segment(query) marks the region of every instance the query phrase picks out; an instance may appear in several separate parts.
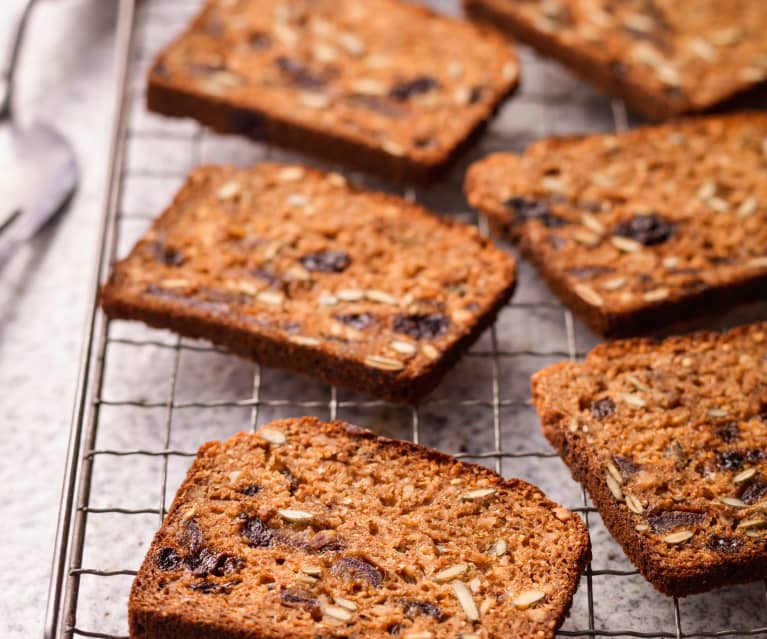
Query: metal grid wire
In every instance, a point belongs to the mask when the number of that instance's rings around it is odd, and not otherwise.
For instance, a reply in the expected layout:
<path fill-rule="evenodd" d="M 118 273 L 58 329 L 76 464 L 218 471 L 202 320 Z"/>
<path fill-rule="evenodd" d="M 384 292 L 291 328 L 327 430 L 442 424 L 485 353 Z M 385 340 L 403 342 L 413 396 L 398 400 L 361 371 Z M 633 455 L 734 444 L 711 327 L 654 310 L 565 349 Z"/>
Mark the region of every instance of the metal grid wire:
<path fill-rule="evenodd" d="M 437 392 L 417 407 L 404 408 L 303 382 L 224 355 L 214 347 L 142 327 L 114 325 L 95 310 L 87 331 L 79 400 L 72 426 L 71 471 L 65 485 L 45 636 L 125 638 L 128 588 L 152 535 L 164 517 L 172 494 L 196 449 L 205 439 L 224 437 L 243 428 L 243 418 L 253 429 L 275 417 L 308 413 L 330 419 L 373 416 L 373 428 L 441 448 L 507 475 L 518 475 L 542 485 L 550 495 L 581 514 L 592 534 L 595 558 L 584 575 L 569 618 L 559 632 L 560 637 L 632 637 L 655 638 L 767 636 L 767 602 L 764 583 L 734 588 L 680 601 L 659 595 L 641 578 L 606 533 L 584 490 L 576 486 L 545 441 L 519 428 L 509 433 L 509 425 L 529 417 L 532 429 L 538 430 L 527 393 L 527 366 L 534 370 L 562 358 L 578 359 L 595 341 L 523 266 L 521 277 L 531 282 L 502 313 L 500 320 L 464 358 L 467 368 L 454 374 L 447 393 Z M 148 193 L 175 190 L 192 166 L 221 155 L 213 150 L 234 144 L 233 155 L 248 160 L 277 157 L 280 152 L 256 143 L 222 138 L 188 121 L 165 121 L 145 113 L 142 101 L 147 62 L 198 6 L 198 0 L 152 0 L 136 7 L 133 0 L 121 0 L 118 63 L 121 98 L 114 138 L 114 153 L 98 278 L 159 211 L 154 205 L 136 206 Z M 495 149 L 524 147 L 533 138 L 556 132 L 562 109 L 569 109 L 574 129 L 585 125 L 571 114 L 583 109 L 596 112 L 585 128 L 625 130 L 631 125 L 623 103 L 601 98 L 525 49 L 523 56 L 526 85 L 492 128 L 474 157 Z M 252 366 L 246 396 L 207 396 L 205 385 L 242 388 L 245 366 Z M 542 321 L 552 323 L 550 332 L 526 340 L 520 337 Z M 430 201 L 434 193 L 406 189 L 406 198 Z M 506 393 L 519 373 L 524 383 L 524 395 Z M 463 436 L 458 431 L 479 414 L 479 426 Z M 431 5 L 456 11 L 454 0 L 432 0 Z M 456 171 L 449 209 L 460 188 L 461 167 Z M 137 147 L 146 152 L 138 167 L 132 158 Z M 213 367 L 205 382 L 196 376 L 204 367 Z M 467 374 L 481 369 L 480 379 L 469 384 Z M 195 423 L 198 418 L 222 424 L 219 428 Z M 470 214 L 459 215 L 484 227 L 484 223 Z M 184 166 L 173 166 L 178 156 L 184 156 Z M 135 503 L 121 499 L 126 493 L 136 498 Z"/>

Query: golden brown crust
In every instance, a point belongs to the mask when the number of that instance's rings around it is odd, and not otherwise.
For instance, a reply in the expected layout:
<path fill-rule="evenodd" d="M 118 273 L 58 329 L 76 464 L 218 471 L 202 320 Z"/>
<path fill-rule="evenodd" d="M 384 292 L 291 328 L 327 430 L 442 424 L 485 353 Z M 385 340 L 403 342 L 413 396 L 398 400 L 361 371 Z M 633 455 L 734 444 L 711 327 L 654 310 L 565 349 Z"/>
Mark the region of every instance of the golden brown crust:
<path fill-rule="evenodd" d="M 159 56 L 150 72 L 147 99 L 149 109 L 168 115 L 192 117 L 220 132 L 248 135 L 402 182 L 430 182 L 443 172 L 493 115 L 501 102 L 517 85 L 518 65 L 516 56 L 498 34 L 397 0 L 372 0 L 363 4 L 349 0 L 296 1 L 289 5 L 277 0 L 225 2 L 210 0 L 188 29 Z"/>
<path fill-rule="evenodd" d="M 546 140 L 533 144 L 524 155 L 496 153 L 470 166 L 465 187 L 469 202 L 488 216 L 495 231 L 512 238 L 550 286 L 593 330 L 604 335 L 632 335 L 764 297 L 767 286 L 767 187 L 760 177 L 767 166 L 767 117 L 757 112 L 736 115 L 698 118 L 661 126 L 641 128 L 624 134 Z"/>
<path fill-rule="evenodd" d="M 547 500 L 538 489 L 519 480 L 504 480 L 492 471 L 407 442 L 390 440 L 342 422 L 322 423 L 311 417 L 267 424 L 258 435 L 239 433 L 224 443 L 210 442 L 201 448 L 132 586 L 129 613 L 131 639 L 176 639 L 189 636 L 223 639 L 264 639 L 344 636 L 384 638 L 396 625 L 401 636 L 428 631 L 434 639 L 453 639 L 459 632 L 472 632 L 481 637 L 551 638 L 564 617 L 590 553 L 587 529 L 579 517 Z M 454 592 L 454 579 L 466 584 L 480 612 L 480 620 L 470 624 Z M 440 577 L 443 570 L 458 566 L 453 577 Z M 518 598 L 523 592 L 536 601 L 524 605 Z M 353 566 L 359 574 L 350 579 L 343 567 Z"/>
<path fill-rule="evenodd" d="M 515 261 L 471 227 L 439 219 L 403 199 L 348 186 L 343 178 L 293 165 L 262 164 L 246 171 L 228 167 L 203 167 L 194 172 L 168 208 L 126 258 L 116 265 L 101 295 L 102 306 L 109 317 L 138 320 L 194 338 L 205 338 L 239 355 L 323 381 L 397 401 L 414 402 L 432 389 L 452 364 L 491 323 L 512 294 L 515 282 Z"/>
<path fill-rule="evenodd" d="M 472 18 L 504 30 L 564 64 L 582 78 L 610 95 L 624 99 L 634 110 L 653 120 L 661 120 L 679 115 L 704 111 L 767 80 L 767 44 L 760 26 L 767 21 L 767 7 L 759 0 L 720 0 L 704 3 L 673 0 L 615 3 L 575 0 L 518 2 L 514 0 L 464 0 L 465 10 Z"/>
<path fill-rule="evenodd" d="M 584 484 L 608 529 L 640 571 L 660 592 L 680 596 L 763 578 L 767 567 L 767 545 L 760 520 L 766 511 L 760 492 L 763 485 L 767 396 L 764 392 L 764 369 L 749 363 L 763 360 L 767 349 L 767 323 L 740 327 L 725 334 L 703 332 L 656 341 L 642 338 L 603 344 L 589 354 L 584 363 L 565 362 L 547 368 L 532 377 L 533 401 L 541 418 L 544 434 L 573 472 L 573 477 Z M 692 531 L 691 539 L 664 541 L 671 535 L 682 535 Z"/>

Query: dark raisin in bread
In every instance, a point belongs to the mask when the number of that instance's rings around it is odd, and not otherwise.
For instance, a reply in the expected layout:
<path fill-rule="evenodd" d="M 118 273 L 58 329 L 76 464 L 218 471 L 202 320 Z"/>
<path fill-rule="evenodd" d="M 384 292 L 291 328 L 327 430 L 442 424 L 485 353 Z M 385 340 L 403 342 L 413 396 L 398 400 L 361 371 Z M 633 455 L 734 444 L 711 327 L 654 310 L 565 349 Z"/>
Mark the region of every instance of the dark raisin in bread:
<path fill-rule="evenodd" d="M 475 132 L 489 120 L 503 98 L 515 88 L 518 74 L 517 57 L 500 35 L 468 23 L 447 18 L 407 2 L 391 0 L 210 0 L 188 30 L 160 54 L 149 75 L 148 108 L 167 115 L 192 117 L 220 132 L 245 134 L 400 181 L 429 182 L 448 165 Z"/>
<path fill-rule="evenodd" d="M 606 335 L 634 334 L 767 296 L 767 140 L 767 114 L 751 113 L 694 119 L 679 123 L 638 129 L 625 134 L 544 140 L 533 145 L 522 155 L 500 152 L 476 163 L 469 170 L 465 189 L 471 203 L 485 213 L 498 231 L 515 239 L 552 289 L 594 330 Z"/>
<path fill-rule="evenodd" d="M 343 177 L 290 165 L 262 164 L 248 170 L 208 166 L 194 172 L 171 204 L 126 258 L 118 263 L 102 291 L 102 306 L 109 317 L 138 320 L 188 336 L 205 338 L 242 356 L 326 382 L 397 401 L 415 401 L 434 387 L 450 366 L 492 321 L 511 295 L 515 284 L 515 260 L 479 234 L 476 228 L 439 219 L 418 206 L 397 197 L 367 191 L 348 185 Z"/>
<path fill-rule="evenodd" d="M 132 586 L 129 609 L 131 639 L 258 639 L 354 637 L 428 639 L 512 637 L 523 639 L 551 639 L 568 608 L 589 554 L 589 537 L 581 518 L 547 500 L 537 488 L 519 480 L 506 480 L 484 467 L 463 463 L 441 453 L 406 442 L 390 440 L 342 422 L 321 423 L 312 417 L 275 422 L 261 428 L 258 434 L 238 434 L 225 442 L 206 443 L 200 450 Z"/>
<path fill-rule="evenodd" d="M 622 98 L 636 111 L 655 120 L 680 114 L 703 111 L 767 80 L 767 3 L 761 0 L 585 0 L 464 0 L 464 6 L 471 16 L 505 30 L 566 65 L 581 77 L 607 93 Z"/>
<path fill-rule="evenodd" d="M 728 333 L 697 333 L 659 341 L 635 339 L 597 346 L 582 363 L 564 362 L 540 371 L 532 379 L 533 399 L 542 421 L 544 433 L 569 466 L 575 478 L 585 484 L 608 529 L 642 573 L 660 592 L 683 596 L 724 585 L 763 579 L 767 571 L 767 322 L 736 328 Z"/>

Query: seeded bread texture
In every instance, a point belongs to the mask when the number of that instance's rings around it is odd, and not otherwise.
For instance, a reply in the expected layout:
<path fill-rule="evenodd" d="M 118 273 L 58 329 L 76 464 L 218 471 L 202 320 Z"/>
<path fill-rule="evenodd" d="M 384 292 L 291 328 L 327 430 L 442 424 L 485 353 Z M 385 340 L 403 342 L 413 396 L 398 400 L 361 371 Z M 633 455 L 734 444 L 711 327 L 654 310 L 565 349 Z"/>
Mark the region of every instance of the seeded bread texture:
<path fill-rule="evenodd" d="M 588 532 L 578 516 L 546 499 L 538 489 L 520 480 L 506 480 L 492 471 L 410 443 L 387 439 L 343 422 L 322 423 L 311 417 L 270 423 L 255 434 L 240 433 L 223 443 L 211 442 L 202 446 L 133 584 L 129 603 L 130 639 L 176 639 L 193 636 L 200 639 L 372 637 L 376 638 L 429 639 L 482 637 L 551 638 L 566 613 L 590 552 Z"/>
<path fill-rule="evenodd" d="M 210 0 L 189 28 L 158 57 L 149 74 L 148 108 L 167 115 L 192 117 L 220 132 L 245 134 L 337 162 L 357 170 L 373 172 L 398 181 L 429 182 L 444 169 L 471 137 L 493 114 L 500 102 L 515 88 L 518 74 L 517 58 L 501 36 L 471 24 L 443 17 L 419 6 L 397 0 Z"/>
<path fill-rule="evenodd" d="M 682 595 L 706 591 L 719 586 L 763 579 L 767 573 L 767 323 L 756 323 L 724 333 L 698 333 L 661 340 L 635 339 L 600 345 L 581 363 L 566 362 L 544 369 L 532 377 L 533 401 L 541 418 L 544 433 L 579 481 L 584 483 L 606 526 L 647 580 L 665 594 Z"/>
<path fill-rule="evenodd" d="M 397 401 L 414 401 L 433 388 L 447 369 L 491 323 L 512 294 L 515 282 L 515 261 L 472 227 L 443 220 L 402 199 L 349 186 L 343 177 L 292 165 L 262 164 L 247 170 L 218 166 L 203 167 L 193 172 L 175 199 L 126 258 L 116 264 L 102 292 L 102 308 L 112 318 L 135 319 L 191 337 L 201 337 L 265 365 L 286 369 L 321 381 Z"/>
<path fill-rule="evenodd" d="M 598 333 L 609 335 L 634 335 L 748 301 L 765 298 L 767 290 L 767 114 L 753 113 L 692 119 L 678 123 L 638 129 L 624 134 L 545 140 L 532 145 L 524 154 L 498 153 L 471 165 L 465 184 L 469 202 L 486 214 L 497 231 L 512 238 L 562 300 Z"/>
<path fill-rule="evenodd" d="M 635 111 L 655 120 L 664 119 L 675 115 L 704 111 L 767 80 L 767 4 L 762 0 L 568 0 L 464 0 L 465 9 L 470 16 L 505 30 L 544 53 L 560 61 L 581 77 L 607 93 L 625 100 Z"/>

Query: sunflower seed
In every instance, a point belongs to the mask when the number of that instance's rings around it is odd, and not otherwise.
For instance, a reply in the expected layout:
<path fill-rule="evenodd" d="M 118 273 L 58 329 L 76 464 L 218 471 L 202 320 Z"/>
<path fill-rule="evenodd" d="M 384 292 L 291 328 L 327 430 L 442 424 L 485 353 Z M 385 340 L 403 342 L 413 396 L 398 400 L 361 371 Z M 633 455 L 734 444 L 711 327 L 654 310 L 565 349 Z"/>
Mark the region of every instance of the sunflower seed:
<path fill-rule="evenodd" d="M 609 291 L 614 291 L 620 289 L 628 283 L 628 278 L 624 277 L 616 277 L 618 278 L 613 278 L 603 283 L 602 286 L 603 289 Z"/>
<path fill-rule="evenodd" d="M 315 110 L 321 110 L 327 108 L 330 104 L 330 98 L 325 95 L 317 93 L 311 93 L 305 92 L 298 95 L 298 100 L 301 105 L 307 108 Z"/>
<path fill-rule="evenodd" d="M 361 290 L 357 289 L 341 289 L 336 294 L 339 300 L 350 302 L 361 301 L 365 296 L 365 292 Z"/>
<path fill-rule="evenodd" d="M 338 51 L 332 46 L 318 41 L 312 48 L 312 55 L 315 60 L 322 63 L 330 63 L 334 62 L 338 59 L 339 55 Z"/>
<path fill-rule="evenodd" d="M 731 46 L 740 42 L 742 35 L 740 29 L 732 28 L 723 29 L 713 33 L 710 37 L 714 44 L 718 46 Z"/>
<path fill-rule="evenodd" d="M 338 43 L 353 57 L 361 57 L 366 52 L 366 47 L 364 43 L 356 34 L 349 32 L 343 32 L 338 37 Z"/>
<path fill-rule="evenodd" d="M 670 545 L 680 544 L 685 542 L 692 538 L 694 534 L 692 531 L 680 531 L 663 537 L 663 541 Z"/>
<path fill-rule="evenodd" d="M 318 299 L 318 303 L 323 306 L 334 306 L 338 304 L 339 300 L 336 296 L 328 294 L 322 294 Z"/>
<path fill-rule="evenodd" d="M 319 339 L 307 336 L 299 335 L 294 335 L 289 337 L 289 341 L 298 345 L 309 346 L 315 346 L 321 343 Z"/>
<path fill-rule="evenodd" d="M 619 485 L 623 483 L 623 479 L 618 469 L 612 462 L 608 462 L 606 467 L 609 473 L 616 481 Z"/>
<path fill-rule="evenodd" d="M 647 386 L 643 383 L 635 376 L 630 374 L 626 375 L 625 379 L 637 389 L 646 391 L 648 390 Z"/>
<path fill-rule="evenodd" d="M 620 396 L 625 403 L 638 408 L 643 408 L 647 406 L 647 402 L 640 396 L 636 394 L 632 393 L 622 393 Z"/>
<path fill-rule="evenodd" d="M 480 639 L 480 636 L 474 633 L 459 633 L 456 635 L 456 639 Z"/>
<path fill-rule="evenodd" d="M 715 196 L 717 191 L 718 187 L 716 183 L 711 181 L 707 181 L 701 185 L 696 194 L 698 198 L 705 201 Z"/>
<path fill-rule="evenodd" d="M 647 524 L 641 523 L 643 524 L 637 524 L 634 529 L 638 532 L 645 532 L 649 530 L 649 525 Z"/>
<path fill-rule="evenodd" d="M 663 259 L 662 264 L 665 268 L 672 269 L 677 268 L 680 262 L 678 257 L 668 257 Z"/>
<path fill-rule="evenodd" d="M 369 290 L 365 292 L 365 296 L 368 300 L 373 302 L 395 306 L 399 304 L 399 299 L 385 292 L 377 290 Z"/>
<path fill-rule="evenodd" d="M 596 173 L 591 176 L 591 180 L 593 184 L 603 187 L 607 188 L 611 188 L 615 186 L 615 180 L 612 176 L 602 173 Z"/>
<path fill-rule="evenodd" d="M 236 180 L 230 180 L 220 187 L 216 193 L 216 197 L 220 200 L 226 200 L 231 198 L 235 196 L 240 192 L 241 186 Z"/>
<path fill-rule="evenodd" d="M 334 597 L 333 599 L 336 604 L 351 611 L 356 611 L 358 608 L 357 604 L 350 600 L 342 597 Z"/>
<path fill-rule="evenodd" d="M 404 147 L 397 143 L 392 141 L 387 141 L 382 142 L 381 148 L 385 151 L 391 155 L 395 156 L 400 157 L 404 156 L 406 152 Z"/>
<path fill-rule="evenodd" d="M 644 512 L 644 508 L 639 500 L 634 496 L 630 494 L 626 494 L 625 499 L 628 509 L 636 514 L 641 514 Z"/>
<path fill-rule="evenodd" d="M 602 298 L 594 289 L 587 285 L 579 283 L 574 286 L 574 292 L 586 302 L 595 306 L 603 306 L 604 302 Z"/>
<path fill-rule="evenodd" d="M 710 409 L 706 411 L 707 416 L 713 418 L 723 418 L 728 416 L 728 411 L 724 409 Z"/>
<path fill-rule="evenodd" d="M 639 242 L 622 236 L 612 236 L 610 239 L 611 242 L 615 247 L 624 252 L 636 252 L 641 250 L 642 246 Z"/>
<path fill-rule="evenodd" d="M 718 197 L 712 197 L 705 201 L 710 208 L 719 213 L 725 213 L 730 211 L 730 205 L 728 201 Z"/>
<path fill-rule="evenodd" d="M 753 66 L 749 66 L 741 69 L 738 74 L 741 79 L 747 82 L 760 82 L 767 79 L 767 69 Z"/>
<path fill-rule="evenodd" d="M 764 257 L 759 257 L 751 259 L 746 262 L 746 266 L 752 268 L 767 268 L 767 256 L 762 256 Z"/>
<path fill-rule="evenodd" d="M 487 553 L 491 555 L 498 556 L 503 556 L 507 551 L 507 542 L 503 539 L 498 539 L 487 549 Z"/>
<path fill-rule="evenodd" d="M 576 229 L 572 234 L 573 239 L 577 241 L 577 242 L 586 246 L 595 246 L 599 241 L 599 237 L 591 232 L 586 230 L 580 229 Z"/>
<path fill-rule="evenodd" d="M 454 61 L 449 63 L 447 67 L 447 72 L 449 76 L 455 79 L 459 78 L 463 75 L 464 71 L 464 65 L 460 62 Z"/>
<path fill-rule="evenodd" d="M 322 574 L 322 567 L 317 565 L 307 565 L 300 568 L 302 573 L 313 576 L 317 576 Z"/>
<path fill-rule="evenodd" d="M 393 340 L 391 343 L 391 347 L 396 351 L 403 354 L 408 355 L 414 355 L 417 351 L 417 347 L 413 343 L 397 340 Z"/>
<path fill-rule="evenodd" d="M 375 355 L 371 355 L 365 358 L 365 363 L 370 366 L 381 370 L 394 371 L 399 371 L 404 369 L 405 365 L 399 360 L 387 357 Z"/>
<path fill-rule="evenodd" d="M 277 176 L 280 181 L 287 182 L 291 182 L 301 180 L 305 175 L 305 171 L 302 167 L 296 166 L 289 166 L 282 169 L 278 172 Z"/>
<path fill-rule="evenodd" d="M 521 593 L 512 600 L 512 604 L 518 609 L 526 609 L 545 598 L 546 597 L 546 593 L 540 590 L 529 590 Z"/>
<path fill-rule="evenodd" d="M 737 213 L 738 217 L 747 217 L 751 215 L 757 211 L 759 207 L 759 203 L 756 197 L 751 196 L 743 201 L 738 208 Z"/>
<path fill-rule="evenodd" d="M 708 61 L 714 61 L 718 57 L 718 53 L 715 47 L 705 39 L 701 38 L 694 38 L 690 43 L 691 49 L 700 57 Z"/>
<path fill-rule="evenodd" d="M 286 443 L 286 435 L 281 431 L 271 427 L 265 426 L 258 431 L 258 435 L 263 439 L 268 442 L 275 445 L 282 445 Z"/>
<path fill-rule="evenodd" d="M 414 631 L 406 632 L 403 636 L 402 634 L 402 639 L 432 639 L 433 635 L 430 631 L 424 631 Z"/>
<path fill-rule="evenodd" d="M 262 291 L 256 295 L 256 299 L 261 302 L 271 306 L 282 306 L 284 300 L 284 296 L 280 293 L 272 291 Z"/>
<path fill-rule="evenodd" d="M 483 498 L 494 494 L 498 491 L 495 489 L 486 488 L 484 489 L 478 489 L 470 491 L 461 495 L 461 501 L 471 501 Z"/>
<path fill-rule="evenodd" d="M 163 279 L 160 283 L 161 287 L 167 289 L 181 289 L 189 287 L 192 283 L 190 281 L 182 278 L 169 278 Z"/>
<path fill-rule="evenodd" d="M 731 497 L 720 497 L 719 500 L 722 503 L 728 506 L 736 508 L 744 508 L 748 506 L 741 500 L 737 498 Z"/>
<path fill-rule="evenodd" d="M 613 495 L 617 500 L 623 500 L 623 494 L 621 486 L 609 473 L 606 477 L 606 482 L 609 489 Z"/>
<path fill-rule="evenodd" d="M 295 580 L 310 586 L 318 583 L 319 579 L 315 577 L 309 575 L 303 574 L 299 574 L 295 576 Z"/>
<path fill-rule="evenodd" d="M 433 345 L 429 344 L 425 344 L 420 348 L 426 357 L 432 360 L 435 360 L 439 358 L 439 352 Z"/>
<path fill-rule="evenodd" d="M 465 563 L 460 563 L 442 570 L 434 575 L 432 579 L 437 583 L 445 583 L 463 575 L 469 571 L 469 565 Z"/>
<path fill-rule="evenodd" d="M 345 608 L 335 605 L 325 604 L 322 611 L 324 614 L 340 621 L 350 621 L 353 617 L 352 613 Z"/>
<path fill-rule="evenodd" d="M 464 106 L 468 105 L 471 101 L 472 97 L 472 91 L 467 87 L 462 86 L 455 89 L 453 93 L 453 101 L 460 106 Z"/>
<path fill-rule="evenodd" d="M 306 522 L 311 520 L 315 517 L 309 512 L 295 509 L 279 509 L 277 512 L 285 519 L 289 521 L 296 522 Z"/>
<path fill-rule="evenodd" d="M 661 288 L 649 291 L 643 294 L 643 299 L 648 302 L 655 302 L 663 300 L 670 296 L 670 290 L 666 288 Z"/>
<path fill-rule="evenodd" d="M 559 178 L 551 176 L 544 176 L 540 181 L 541 186 L 545 189 L 552 192 L 556 192 L 560 193 L 565 191 L 565 187 L 563 181 Z"/>
<path fill-rule="evenodd" d="M 733 478 L 733 482 L 736 484 L 742 483 L 752 478 L 756 473 L 756 468 L 749 468 L 744 470 L 738 474 Z"/>
<path fill-rule="evenodd" d="M 458 580 L 452 582 L 453 590 L 465 614 L 466 618 L 470 621 L 479 621 L 479 613 L 471 593 L 466 584 Z"/>
<path fill-rule="evenodd" d="M 582 224 L 591 230 L 595 233 L 599 235 L 603 234 L 605 232 L 605 228 L 603 224 L 593 215 L 588 213 L 584 213 L 581 217 Z"/>
<path fill-rule="evenodd" d="M 361 95 L 382 97 L 387 95 L 389 91 L 388 86 L 382 82 L 374 79 L 366 78 L 361 78 L 351 82 L 351 88 L 353 92 Z"/>
<path fill-rule="evenodd" d="M 759 528 L 763 527 L 767 522 L 764 518 L 753 518 L 755 519 L 744 520 L 739 523 L 738 528 L 746 529 Z"/>

